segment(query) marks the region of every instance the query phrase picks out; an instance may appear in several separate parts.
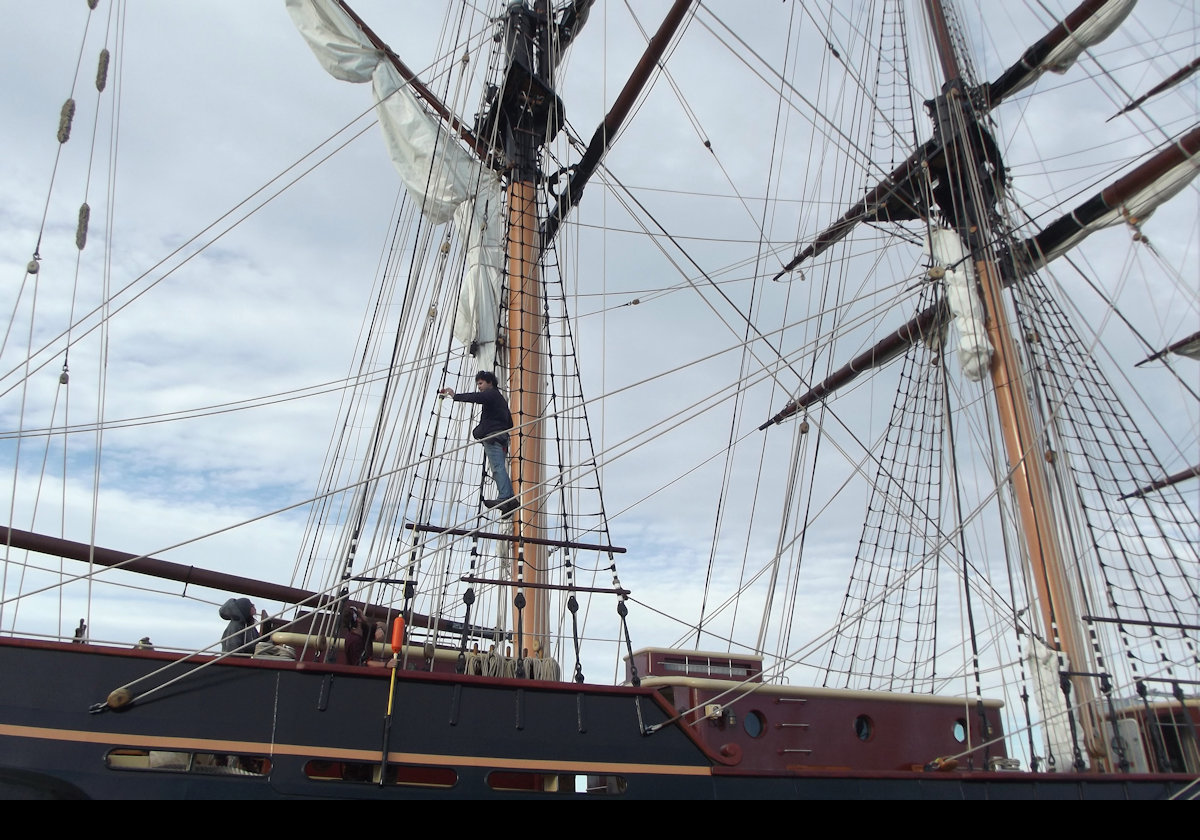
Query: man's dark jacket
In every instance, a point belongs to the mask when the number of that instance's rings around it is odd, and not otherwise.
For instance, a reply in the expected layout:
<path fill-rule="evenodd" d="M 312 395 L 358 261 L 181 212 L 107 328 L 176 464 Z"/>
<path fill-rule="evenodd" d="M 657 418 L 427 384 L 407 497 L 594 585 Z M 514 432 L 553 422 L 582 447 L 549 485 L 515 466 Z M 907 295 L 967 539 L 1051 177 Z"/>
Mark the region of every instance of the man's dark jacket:
<path fill-rule="evenodd" d="M 469 392 L 454 395 L 453 400 L 480 404 L 482 408 L 480 421 L 473 431 L 473 437 L 478 440 L 489 438 L 512 428 L 513 424 L 511 413 L 505 399 L 498 389 L 493 387 L 483 391 Z M 506 435 L 500 441 L 506 443 Z"/>

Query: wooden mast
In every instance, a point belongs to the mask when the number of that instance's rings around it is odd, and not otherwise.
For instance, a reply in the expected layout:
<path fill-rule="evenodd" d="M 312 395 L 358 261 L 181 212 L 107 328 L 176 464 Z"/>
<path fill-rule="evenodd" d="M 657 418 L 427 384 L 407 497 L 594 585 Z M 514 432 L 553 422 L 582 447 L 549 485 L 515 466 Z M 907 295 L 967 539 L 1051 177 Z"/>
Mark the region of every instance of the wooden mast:
<path fill-rule="evenodd" d="M 513 655 L 519 657 L 549 654 L 548 594 L 544 564 L 546 549 L 541 542 L 544 483 L 544 413 L 546 402 L 543 368 L 547 349 L 544 334 L 544 295 L 538 270 L 540 221 L 538 212 L 539 148 L 557 131 L 562 119 L 562 106 L 553 91 L 552 28 L 548 2 L 539 0 L 532 9 L 519 2 L 509 5 L 505 22 L 506 73 L 495 103 L 494 117 L 502 134 L 507 167 L 507 287 L 504 301 L 504 359 L 507 375 L 507 397 L 514 425 L 510 440 L 510 475 L 521 506 L 511 515 L 513 600 Z"/>
<path fill-rule="evenodd" d="M 995 240 L 990 233 L 991 215 L 978 197 L 983 195 L 976 165 L 961 165 L 973 161 L 970 132 L 978 131 L 965 90 L 941 0 L 925 0 L 946 82 L 946 122 L 940 125 L 947 148 L 948 171 L 955 181 L 954 192 L 961 206 L 944 209 L 975 258 L 974 262 L 987 320 L 987 331 L 994 353 L 989 372 L 1009 469 L 1010 485 L 1017 503 L 1019 524 L 1030 567 L 1031 582 L 1036 589 L 1042 629 L 1048 643 L 1057 647 L 1068 659 L 1063 671 L 1093 671 L 1091 653 L 1076 624 L 1079 615 L 1062 552 L 1062 544 L 1051 508 L 1050 483 L 1045 471 L 1042 447 L 1020 371 L 1020 362 L 1002 295 L 1002 283 L 993 252 L 985 244 Z M 1070 677 L 1070 705 L 1080 708 L 1081 733 L 1091 758 L 1111 762 L 1103 738 L 1091 679 L 1075 675 Z"/>
<path fill-rule="evenodd" d="M 575 0 L 560 22 L 553 21 L 548 0 L 535 0 L 532 10 L 520 2 L 509 5 L 505 27 L 507 70 L 490 118 L 503 133 L 508 176 L 507 296 L 505 300 L 505 360 L 508 378 L 508 398 L 515 426 L 510 453 L 514 489 L 522 503 L 512 519 L 514 554 L 514 654 L 548 652 L 550 626 L 543 546 L 556 543 L 541 538 L 544 521 L 546 431 L 542 420 L 548 400 L 544 368 L 547 350 L 544 329 L 547 305 L 537 267 L 542 252 L 552 241 L 564 217 L 575 204 L 679 28 L 695 0 L 675 0 L 606 117 L 595 132 L 561 200 L 543 223 L 538 214 L 539 147 L 557 132 L 563 120 L 563 107 L 553 89 L 557 53 L 576 35 L 593 0 Z"/>
<path fill-rule="evenodd" d="M 542 361 L 545 351 L 539 315 L 542 311 L 542 297 L 537 266 L 538 219 L 536 211 L 537 187 L 533 181 L 513 178 L 508 187 L 509 237 L 507 259 L 508 268 L 507 325 L 507 365 L 509 377 L 509 402 L 514 424 L 510 454 L 515 468 L 511 477 L 522 506 L 512 516 L 515 552 L 513 559 L 513 580 L 537 584 L 544 582 L 544 547 L 536 543 L 523 541 L 522 536 L 538 536 L 542 530 L 541 503 L 539 499 L 543 492 L 544 439 L 541 420 L 544 412 Z M 518 587 L 517 596 L 526 600 L 523 610 L 518 602 L 514 614 L 514 625 L 524 637 L 514 654 L 523 655 L 522 646 L 535 656 L 548 646 L 547 591 L 536 587 L 527 590 Z"/>

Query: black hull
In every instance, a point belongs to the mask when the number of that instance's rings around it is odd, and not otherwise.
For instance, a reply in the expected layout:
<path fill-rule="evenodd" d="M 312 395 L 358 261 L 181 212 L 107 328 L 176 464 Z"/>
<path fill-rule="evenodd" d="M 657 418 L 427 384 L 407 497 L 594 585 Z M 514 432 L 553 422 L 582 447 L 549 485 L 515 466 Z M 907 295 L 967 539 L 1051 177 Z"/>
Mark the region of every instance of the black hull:
<path fill-rule="evenodd" d="M 159 677 L 133 686 L 136 695 L 198 666 L 168 654 L 75 645 L 4 640 L 0 650 L 0 796 L 7 798 L 188 799 L 339 798 L 389 799 L 580 798 L 574 780 L 610 780 L 610 793 L 602 798 L 675 799 L 1157 799 L 1181 791 L 1190 780 L 1182 776 L 1043 775 L 1016 772 L 872 773 L 799 771 L 776 774 L 750 774 L 705 748 L 685 727 L 668 722 L 670 710 L 653 690 L 401 672 L 397 679 L 389 736 L 389 765 L 431 774 L 399 784 L 312 777 L 313 762 L 369 766 L 380 762 L 390 675 L 389 671 L 261 660 L 226 661 L 199 671 L 118 711 L 91 712 L 112 690 L 165 666 L 172 666 Z M 149 751 L 257 756 L 270 763 L 262 775 L 224 775 L 210 771 L 113 766 L 116 755 Z M 528 782 L 555 779 L 561 791 L 529 790 Z"/>

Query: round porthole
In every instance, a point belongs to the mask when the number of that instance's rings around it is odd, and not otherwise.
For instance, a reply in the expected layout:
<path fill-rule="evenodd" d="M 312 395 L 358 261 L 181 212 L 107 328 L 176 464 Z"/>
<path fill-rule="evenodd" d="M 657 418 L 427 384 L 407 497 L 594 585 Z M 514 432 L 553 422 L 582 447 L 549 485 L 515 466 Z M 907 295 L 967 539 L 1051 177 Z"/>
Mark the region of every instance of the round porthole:
<path fill-rule="evenodd" d="M 874 729 L 873 721 L 866 715 L 859 715 L 854 722 L 854 726 L 857 737 L 862 741 L 867 741 L 871 739 L 873 735 Z"/>
<path fill-rule="evenodd" d="M 751 710 L 744 718 L 743 723 L 744 729 L 747 734 L 754 738 L 762 737 L 766 729 L 766 723 L 765 718 L 760 712 Z"/>
<path fill-rule="evenodd" d="M 965 719 L 958 719 L 953 726 L 953 736 L 956 742 L 961 743 L 965 743 L 967 732 L 967 723 Z"/>

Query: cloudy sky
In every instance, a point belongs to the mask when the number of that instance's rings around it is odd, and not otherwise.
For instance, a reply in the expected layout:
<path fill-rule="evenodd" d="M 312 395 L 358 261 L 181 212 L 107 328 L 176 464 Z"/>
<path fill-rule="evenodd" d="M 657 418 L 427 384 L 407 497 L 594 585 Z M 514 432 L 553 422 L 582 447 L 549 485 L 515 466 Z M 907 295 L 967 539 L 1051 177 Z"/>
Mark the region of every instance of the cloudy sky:
<path fill-rule="evenodd" d="M 180 544 L 311 498 L 338 415 L 337 383 L 349 373 L 400 190 L 370 114 L 370 92 L 326 76 L 294 29 L 281 2 L 127 3 L 87 12 L 86 3 L 0 1 L 6 31 L 20 34 L 0 55 L 6 90 L 0 100 L 0 265 L 4 266 L 3 310 L 14 314 L 0 357 L 0 414 L 4 431 L 95 424 L 102 377 L 106 431 L 53 436 L 6 437 L 2 448 L 13 526 L 263 579 L 291 581 L 308 511 L 301 508 L 176 548 Z M 929 131 L 924 116 L 892 124 L 890 138 L 853 121 L 862 101 L 899 94 L 860 62 L 863 34 L 842 14 L 828 19 L 792 3 L 706 2 L 614 148 L 562 239 L 584 370 L 613 523 L 623 582 L 646 605 L 631 614 L 635 645 L 673 644 L 687 629 L 653 610 L 694 622 L 711 558 L 715 562 L 709 602 L 715 605 L 776 550 L 795 424 L 752 434 L 809 376 L 866 348 L 866 330 L 823 344 L 818 338 L 828 266 L 783 283 L 768 282 L 797 244 L 832 220 Z M 1080 202 L 1136 157 L 1195 122 L 1195 80 L 1143 113 L 1105 123 L 1122 103 L 1196 57 L 1196 11 L 1188 0 L 1141 0 L 1124 31 L 1065 76 L 1048 76 L 993 114 L 1020 202 L 1040 221 Z M 1162 346 L 1197 329 L 1197 192 L 1193 185 L 1145 228 L 1161 259 L 1129 247 L 1128 231 L 1107 231 L 1077 265 L 1111 280 L 1151 345 Z M 488 5 L 360 0 L 352 6 L 400 56 L 472 118 L 479 96 L 447 72 L 465 51 L 484 72 Z M 655 28 L 668 3 L 598 4 L 570 54 L 561 88 L 571 132 L 586 142 L 636 60 L 646 31 Z M 1149 431 L 1169 471 L 1197 461 L 1197 410 L 1162 369 L 1133 371 L 1144 352 L 1072 270 L 1061 281 L 1074 306 L 1101 330 L 1096 352 L 1147 393 L 1130 410 L 1162 425 Z M 834 621 L 861 518 L 838 497 L 841 479 L 830 473 L 804 503 L 819 512 L 796 591 L 792 650 Z M 219 630 L 214 593 L 167 601 L 170 616 L 133 594 L 95 583 L 94 635 L 123 642 L 149 633 L 162 644 L 200 647 Z M 1041 4 L 990 4 L 988 22 L 966 27 L 980 78 L 993 78 L 1051 24 Z M 911 287 L 922 269 L 918 245 L 875 263 L 866 238 L 858 249 L 864 326 L 892 328 L 912 312 L 913 296 L 893 312 L 882 297 Z M 71 628 L 86 609 L 81 586 L 4 605 L 3 630 L 32 621 L 37 633 Z M 884 417 L 854 434 L 831 428 L 827 447 L 842 447 L 841 473 L 853 474 L 882 428 Z M 169 422 L 113 424 L 304 390 L 304 397 Z M 725 619 L 701 647 L 753 644 L 760 627 L 745 614 Z M 890 388 L 862 386 L 841 413 L 860 419 L 890 410 Z M 915 51 L 924 26 L 908 24 L 919 100 L 935 94 L 935 68 Z M 61 147 L 54 136 L 63 102 L 74 90 L 78 110 L 70 141 Z M 98 97 L 92 69 L 105 42 L 115 50 L 108 89 Z M 9 567 L 4 597 L 36 587 L 45 574 Z M 791 366 L 761 340 L 743 357 L 748 311 Z M 74 245 L 78 207 L 88 201 L 92 232 L 82 255 Z M 635 450 L 617 444 L 665 422 L 671 428 Z M 41 261 L 36 286 L 23 272 L 36 249 Z M 616 183 L 628 187 L 644 208 L 631 213 Z M 738 381 L 756 382 L 739 404 L 730 398 Z M 90 527 L 93 484 L 100 488 L 94 536 Z M 748 440 L 727 463 L 729 439 Z M 658 223 L 676 239 L 646 235 Z"/>

